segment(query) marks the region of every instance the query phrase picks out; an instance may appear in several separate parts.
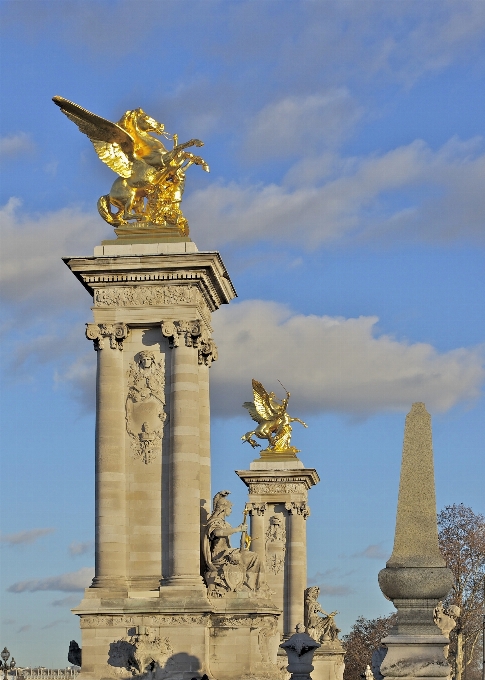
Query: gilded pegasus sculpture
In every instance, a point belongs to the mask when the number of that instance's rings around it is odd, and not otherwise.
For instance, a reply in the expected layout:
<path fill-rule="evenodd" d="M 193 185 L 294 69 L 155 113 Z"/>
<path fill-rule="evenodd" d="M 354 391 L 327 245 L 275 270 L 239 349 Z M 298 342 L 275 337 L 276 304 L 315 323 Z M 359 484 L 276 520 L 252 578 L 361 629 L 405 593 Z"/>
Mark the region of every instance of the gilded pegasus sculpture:
<path fill-rule="evenodd" d="M 190 165 L 198 165 L 208 172 L 210 168 L 201 157 L 185 150 L 190 146 L 201 147 L 204 143 L 196 138 L 179 145 L 177 134 L 169 135 L 163 125 L 147 115 L 141 108 L 127 111 L 117 123 L 113 123 L 62 97 L 56 96 L 52 99 L 65 115 L 78 126 L 79 130 L 89 137 L 99 158 L 120 176 L 114 181 L 109 194 L 100 197 L 97 206 L 100 214 L 106 222 L 114 226 L 118 236 L 162 234 L 176 236 L 188 236 L 189 230 L 188 223 L 180 208 L 185 182 L 185 172 Z M 169 149 L 151 133 L 164 137 L 173 142 L 173 148 Z"/>
<path fill-rule="evenodd" d="M 268 440 L 269 446 L 261 453 L 278 453 L 295 454 L 300 451 L 290 445 L 292 429 L 291 422 L 298 422 L 306 428 L 307 424 L 298 418 L 292 418 L 286 411 L 291 393 L 286 390 L 286 398 L 280 401 L 273 392 L 268 393 L 262 384 L 253 378 L 252 383 L 254 402 L 244 402 L 243 407 L 247 409 L 252 419 L 259 425 L 241 437 L 243 443 L 247 442 L 254 448 L 262 446 L 252 437 Z"/>

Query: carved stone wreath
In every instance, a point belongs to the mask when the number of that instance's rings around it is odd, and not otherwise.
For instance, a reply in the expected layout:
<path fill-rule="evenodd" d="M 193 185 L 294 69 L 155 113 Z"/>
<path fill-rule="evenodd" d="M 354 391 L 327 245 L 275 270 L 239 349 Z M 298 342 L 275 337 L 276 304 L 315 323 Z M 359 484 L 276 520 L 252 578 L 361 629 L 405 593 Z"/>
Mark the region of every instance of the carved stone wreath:
<path fill-rule="evenodd" d="M 128 374 L 128 392 L 126 402 L 126 428 L 131 441 L 131 446 L 134 456 L 147 464 L 156 458 L 161 449 L 161 445 L 163 434 L 163 428 L 166 417 L 164 409 L 165 401 L 165 358 L 163 354 L 157 364 L 154 353 L 150 351 L 142 351 L 137 356 L 135 361 L 131 362 Z"/>

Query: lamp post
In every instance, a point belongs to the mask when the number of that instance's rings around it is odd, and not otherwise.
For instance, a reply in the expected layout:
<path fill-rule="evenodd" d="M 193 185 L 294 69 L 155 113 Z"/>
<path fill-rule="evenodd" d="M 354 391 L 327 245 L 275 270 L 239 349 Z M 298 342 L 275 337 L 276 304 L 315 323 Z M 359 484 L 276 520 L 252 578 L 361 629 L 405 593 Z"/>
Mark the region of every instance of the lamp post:
<path fill-rule="evenodd" d="M 0 654 L 2 660 L 0 663 L 0 670 L 4 670 L 4 680 L 8 680 L 8 672 L 13 670 L 16 664 L 15 660 L 13 656 L 9 664 L 8 660 L 11 654 L 5 646 L 3 650 Z"/>

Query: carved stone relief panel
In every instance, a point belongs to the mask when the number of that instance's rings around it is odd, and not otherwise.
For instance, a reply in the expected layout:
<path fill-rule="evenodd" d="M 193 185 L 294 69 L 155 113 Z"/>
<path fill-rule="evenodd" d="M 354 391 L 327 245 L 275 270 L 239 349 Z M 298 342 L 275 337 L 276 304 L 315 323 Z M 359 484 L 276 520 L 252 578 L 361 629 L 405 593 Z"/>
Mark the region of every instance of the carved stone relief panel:
<path fill-rule="evenodd" d="M 165 356 L 161 355 L 159 361 L 156 361 L 155 354 L 151 351 L 142 351 L 135 356 L 135 361 L 130 363 L 128 374 L 128 391 L 126 401 L 126 429 L 131 441 L 131 446 L 134 456 L 147 464 L 156 458 L 161 449 L 163 430 L 166 415 L 164 410 L 165 400 Z"/>
<path fill-rule="evenodd" d="M 278 515 L 274 514 L 269 519 L 269 524 L 265 534 L 266 564 L 268 571 L 277 574 L 284 570 L 286 547 L 286 531 L 284 523 L 285 519 L 283 515 Z"/>
<path fill-rule="evenodd" d="M 249 490 L 250 494 L 262 495 L 265 494 L 288 494 L 295 493 L 306 494 L 307 488 L 304 483 L 286 482 L 252 482 L 249 486 Z"/>
<path fill-rule="evenodd" d="M 204 321 L 210 326 L 211 317 L 209 309 L 200 291 L 195 285 L 151 285 L 129 286 L 108 286 L 94 290 L 94 303 L 96 307 L 129 307 L 152 306 L 170 306 L 190 304 L 196 305 L 199 310 Z"/>
<path fill-rule="evenodd" d="M 130 671 L 132 675 L 137 676 L 164 668 L 168 660 L 173 654 L 173 648 L 168 637 L 162 639 L 155 632 L 148 632 L 144 631 L 137 634 L 114 641 L 110 645 L 108 655 L 108 664 L 117 669 Z"/>

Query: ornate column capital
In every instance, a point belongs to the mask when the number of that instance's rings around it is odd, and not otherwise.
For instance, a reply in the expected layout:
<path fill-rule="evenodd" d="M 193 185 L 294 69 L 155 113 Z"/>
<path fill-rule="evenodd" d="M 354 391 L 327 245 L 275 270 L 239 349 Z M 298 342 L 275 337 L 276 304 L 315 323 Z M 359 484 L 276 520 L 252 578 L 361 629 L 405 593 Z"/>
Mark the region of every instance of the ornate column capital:
<path fill-rule="evenodd" d="M 247 502 L 245 508 L 251 516 L 257 515 L 260 516 L 264 515 L 267 508 L 267 503 L 257 503 Z"/>
<path fill-rule="evenodd" d="M 129 329 L 127 325 L 123 323 L 107 324 L 102 324 L 86 323 L 86 338 L 93 341 L 95 351 L 105 349 L 105 340 L 109 338 L 109 345 L 111 349 L 123 350 L 123 340 L 127 338 L 129 333 Z"/>
<path fill-rule="evenodd" d="M 162 335 L 168 338 L 170 347 L 173 348 L 179 347 L 182 340 L 186 347 L 192 347 L 198 350 L 198 364 L 209 366 L 213 361 L 217 360 L 218 355 L 216 345 L 203 326 L 201 321 L 197 320 L 190 321 L 181 320 L 177 321 L 162 321 L 161 325 Z"/>
<path fill-rule="evenodd" d="M 285 502 L 285 509 L 291 514 L 295 514 L 303 516 L 305 520 L 309 517 L 310 513 L 309 507 L 305 501 L 301 502 Z"/>

